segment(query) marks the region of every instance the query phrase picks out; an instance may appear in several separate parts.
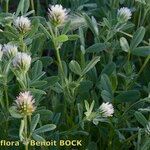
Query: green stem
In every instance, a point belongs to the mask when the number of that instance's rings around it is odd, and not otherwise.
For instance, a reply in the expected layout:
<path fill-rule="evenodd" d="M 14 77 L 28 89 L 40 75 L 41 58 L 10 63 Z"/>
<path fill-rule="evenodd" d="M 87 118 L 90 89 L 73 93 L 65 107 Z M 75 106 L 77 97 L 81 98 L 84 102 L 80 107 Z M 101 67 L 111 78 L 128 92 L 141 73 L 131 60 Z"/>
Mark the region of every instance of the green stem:
<path fill-rule="evenodd" d="M 8 13 L 9 9 L 9 0 L 6 0 L 6 13 Z"/>
<path fill-rule="evenodd" d="M 141 74 L 148 63 L 150 59 L 150 55 L 148 56 L 146 57 L 148 58 L 146 58 L 144 63 L 138 73 L 136 79 L 132 82 L 128 88 L 129 89 L 132 87 Z"/>
<path fill-rule="evenodd" d="M 7 111 L 9 109 L 9 105 L 8 92 L 7 84 L 5 84 L 4 87 L 5 96 L 6 100 L 6 105 Z"/>
<path fill-rule="evenodd" d="M 124 111 L 124 113 L 122 115 L 122 119 L 124 116 L 131 108 L 140 103 L 148 101 L 145 99 L 141 99 L 143 100 L 140 100 L 136 102 L 130 106 L 129 105 L 129 109 L 128 107 L 126 111 Z"/>
<path fill-rule="evenodd" d="M 26 141 L 25 146 L 25 150 L 28 150 L 28 144 L 29 146 L 28 141 L 28 127 L 27 129 L 28 124 L 27 120 L 27 116 L 24 117 L 25 127 L 25 141 L 26 139 L 25 143 Z"/>
<path fill-rule="evenodd" d="M 59 66 L 60 70 L 62 74 L 63 76 L 64 74 L 64 72 L 62 62 L 60 56 L 59 50 L 60 49 L 56 48 L 56 53 Z"/>
<path fill-rule="evenodd" d="M 118 31 L 121 33 L 131 38 L 133 38 L 133 36 L 132 35 L 127 33 L 123 31 Z M 149 43 L 147 41 L 143 40 L 142 43 L 145 43 L 143 44 L 149 45 Z"/>
<path fill-rule="evenodd" d="M 28 150 L 28 145 L 29 144 L 25 145 L 25 150 Z"/>
<path fill-rule="evenodd" d="M 20 40 L 22 48 L 22 51 L 25 52 L 26 50 L 26 46 L 24 42 L 24 35 L 22 33 L 20 36 Z"/>
<path fill-rule="evenodd" d="M 128 63 L 130 60 L 131 54 L 129 50 L 128 55 Z"/>
<path fill-rule="evenodd" d="M 144 63 L 141 68 L 139 72 L 138 73 L 138 78 L 143 71 L 150 59 L 150 55 L 148 56 L 147 57 L 144 62 Z"/>
<path fill-rule="evenodd" d="M 35 16 L 35 11 L 34 2 L 35 1 L 31 0 L 31 6 L 32 10 L 34 10 L 33 16 L 34 14 Z"/>

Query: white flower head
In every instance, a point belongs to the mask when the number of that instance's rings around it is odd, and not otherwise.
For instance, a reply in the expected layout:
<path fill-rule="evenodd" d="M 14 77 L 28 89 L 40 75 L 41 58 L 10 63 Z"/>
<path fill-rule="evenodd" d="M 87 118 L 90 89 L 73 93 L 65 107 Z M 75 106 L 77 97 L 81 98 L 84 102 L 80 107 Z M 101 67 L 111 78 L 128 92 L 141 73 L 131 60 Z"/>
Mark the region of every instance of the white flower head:
<path fill-rule="evenodd" d="M 63 5 L 57 5 L 59 4 L 50 6 L 50 8 L 48 10 L 48 15 L 50 19 L 53 24 L 53 25 L 58 26 L 64 23 L 64 22 L 67 17 L 67 15 L 68 13 L 66 9 L 61 6 Z"/>
<path fill-rule="evenodd" d="M 23 115 L 30 115 L 34 112 L 36 108 L 34 104 L 35 104 L 35 100 L 34 100 L 32 95 L 31 95 L 29 91 L 24 91 L 26 92 L 20 92 L 20 93 L 15 102 L 16 102 L 17 108 L 19 112 Z"/>
<path fill-rule="evenodd" d="M 118 21 L 121 22 L 126 22 L 130 19 L 131 19 L 132 14 L 130 9 L 126 7 L 123 7 L 119 9 L 117 15 Z"/>
<path fill-rule="evenodd" d="M 104 103 L 103 102 L 99 108 L 99 110 L 102 115 L 102 117 L 109 117 L 113 116 L 114 110 L 113 105 L 108 102 Z"/>
<path fill-rule="evenodd" d="M 18 50 L 17 46 L 13 45 L 8 43 L 9 44 L 4 44 L 3 49 L 2 47 L 3 53 L 3 54 L 9 58 L 11 58 L 15 57 L 18 51 Z"/>
<path fill-rule="evenodd" d="M 2 45 L 0 43 L 0 61 L 2 59 L 3 53 L 2 49 Z"/>
<path fill-rule="evenodd" d="M 14 24 L 15 26 L 19 31 L 24 33 L 30 30 L 31 28 L 31 20 L 30 22 L 29 18 L 22 16 L 21 17 L 17 17 L 14 21 Z"/>
<path fill-rule="evenodd" d="M 26 53 L 22 52 L 18 52 L 16 56 L 14 57 L 13 62 L 13 66 L 17 69 L 24 72 L 25 73 L 29 70 L 31 63 L 31 56 Z"/>

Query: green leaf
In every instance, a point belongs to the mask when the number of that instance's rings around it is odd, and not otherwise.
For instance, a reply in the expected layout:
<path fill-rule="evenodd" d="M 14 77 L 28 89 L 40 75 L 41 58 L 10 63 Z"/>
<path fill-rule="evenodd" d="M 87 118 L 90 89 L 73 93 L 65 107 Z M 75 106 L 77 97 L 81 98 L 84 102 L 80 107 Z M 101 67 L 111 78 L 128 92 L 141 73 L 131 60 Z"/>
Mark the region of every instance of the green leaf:
<path fill-rule="evenodd" d="M 17 8 L 16 14 L 14 15 L 18 16 L 21 11 L 21 15 L 24 15 L 28 10 L 30 5 L 30 1 L 28 0 L 20 0 L 19 4 Z"/>
<path fill-rule="evenodd" d="M 34 64 L 34 65 L 32 69 L 32 74 L 33 78 L 35 78 L 40 74 L 42 73 L 43 66 L 41 61 L 39 60 L 37 60 Z"/>
<path fill-rule="evenodd" d="M 140 27 L 140 29 L 139 27 L 135 33 L 134 32 L 133 38 L 130 45 L 130 49 L 132 50 L 136 48 L 142 41 L 144 37 L 145 33 L 145 28 L 144 27 Z"/>
<path fill-rule="evenodd" d="M 123 51 L 128 52 L 129 52 L 130 48 L 127 40 L 125 40 L 127 39 L 123 37 L 121 38 L 120 39 L 120 44 Z"/>
<path fill-rule="evenodd" d="M 89 27 L 95 36 L 98 36 L 99 32 L 98 31 L 97 23 L 94 17 L 92 17 L 92 20 L 86 13 L 84 16 L 88 27 Z"/>
<path fill-rule="evenodd" d="M 117 91 L 116 90 L 118 86 L 118 79 L 116 73 L 115 73 L 111 75 L 110 78 L 111 83 L 113 91 Z"/>
<path fill-rule="evenodd" d="M 53 63 L 53 61 L 52 57 L 48 56 L 43 56 L 45 57 L 41 57 L 40 59 L 43 65 L 44 68 L 45 66 L 45 68 L 49 66 Z"/>
<path fill-rule="evenodd" d="M 62 86 L 58 83 L 57 83 L 49 88 L 53 89 L 52 90 L 58 93 L 62 93 L 63 91 L 63 90 Z"/>
<path fill-rule="evenodd" d="M 80 42 L 83 47 L 85 47 L 85 41 L 83 29 L 80 27 L 79 28 L 79 32 Z"/>
<path fill-rule="evenodd" d="M 146 57 L 146 56 L 150 55 L 150 46 L 142 46 L 144 47 L 139 47 L 132 50 L 131 52 L 133 55 Z"/>
<path fill-rule="evenodd" d="M 17 30 L 13 27 L 9 25 L 6 25 L 5 28 L 5 30 L 14 34 L 15 35 L 17 36 L 15 37 L 19 36 L 19 34 Z"/>
<path fill-rule="evenodd" d="M 95 104 L 95 101 L 91 101 L 93 102 L 91 103 L 89 111 L 92 112 L 93 109 Z"/>
<path fill-rule="evenodd" d="M 90 109 L 89 103 L 85 100 L 84 103 L 85 101 L 85 107 L 87 111 Z"/>
<path fill-rule="evenodd" d="M 49 77 L 46 79 L 49 85 L 52 86 L 56 84 L 59 80 L 59 77 L 57 76 L 52 76 L 50 77 Z"/>
<path fill-rule="evenodd" d="M 15 15 L 18 16 L 21 11 L 23 10 L 24 4 L 24 0 L 20 0 L 19 4 L 18 5 L 17 10 Z"/>
<path fill-rule="evenodd" d="M 42 133 L 54 130 L 56 127 L 56 125 L 52 124 L 48 124 L 46 125 L 45 125 L 35 130 L 34 133 Z"/>
<path fill-rule="evenodd" d="M 116 64 L 112 62 L 106 65 L 105 66 L 103 70 L 102 69 L 102 74 L 107 74 L 108 76 L 112 74 L 116 68 Z"/>
<path fill-rule="evenodd" d="M 146 4 L 145 0 L 134 0 L 136 1 L 143 4 Z"/>
<path fill-rule="evenodd" d="M 64 34 L 59 36 L 56 38 L 56 40 L 57 42 L 62 43 L 68 41 L 68 36 Z"/>
<path fill-rule="evenodd" d="M 26 14 L 30 6 L 30 0 L 25 0 L 24 3 L 24 7 L 22 13 L 22 14 Z"/>
<path fill-rule="evenodd" d="M 30 83 L 30 87 L 37 87 L 35 88 L 39 87 L 42 87 L 47 84 L 47 81 L 35 81 Z"/>
<path fill-rule="evenodd" d="M 68 35 L 68 40 L 71 41 L 78 40 L 79 39 L 79 35 L 75 34 L 71 35 Z"/>
<path fill-rule="evenodd" d="M 13 106 L 9 108 L 9 111 L 12 117 L 17 118 L 22 118 L 22 114 L 21 116 L 19 112 L 17 112 L 17 108 L 14 106 Z"/>
<path fill-rule="evenodd" d="M 39 26 L 40 28 L 44 33 L 48 39 L 51 38 L 52 39 L 51 35 L 50 34 L 47 30 L 46 27 L 44 27 L 41 23 Z"/>
<path fill-rule="evenodd" d="M 146 126 L 148 122 L 146 118 L 145 118 L 141 112 L 136 111 L 134 114 L 138 122 L 144 127 L 146 127 Z"/>
<path fill-rule="evenodd" d="M 104 90 L 101 92 L 101 95 L 103 99 L 103 101 L 108 102 L 112 102 L 113 98 L 112 93 L 111 95 L 108 91 Z"/>
<path fill-rule="evenodd" d="M 100 57 L 98 56 L 94 58 L 90 61 L 82 72 L 81 76 L 82 74 L 82 76 L 92 69 L 100 60 Z"/>
<path fill-rule="evenodd" d="M 85 92 L 89 92 L 89 90 L 93 88 L 93 82 L 88 80 L 84 80 L 86 81 L 82 81 L 80 84 L 79 89 L 78 87 L 79 94 L 81 91 L 81 93 Z"/>
<path fill-rule="evenodd" d="M 32 135 L 33 139 L 40 142 L 44 142 L 45 140 L 43 137 L 35 133 L 33 134 Z"/>
<path fill-rule="evenodd" d="M 35 18 L 32 20 L 32 26 L 31 30 L 28 35 L 28 38 L 35 39 L 39 37 L 42 38 L 42 35 L 45 35 L 42 33 L 38 33 L 40 23 L 39 19 Z M 36 34 L 37 33 L 39 34 Z M 39 45 L 39 44 L 38 43 L 38 45 Z"/>
<path fill-rule="evenodd" d="M 99 31 L 98 26 L 96 19 L 92 16 L 91 20 L 92 19 L 93 28 L 96 35 L 99 35 Z"/>
<path fill-rule="evenodd" d="M 33 131 L 34 131 L 36 127 L 39 122 L 40 118 L 40 116 L 41 115 L 37 114 L 32 118 L 30 129 L 30 132 L 33 133 Z"/>
<path fill-rule="evenodd" d="M 41 120 L 50 119 L 48 118 L 52 117 L 53 114 L 52 111 L 44 109 L 40 110 L 36 110 L 36 112 L 38 115 L 39 113 L 41 117 L 42 115 Z"/>
<path fill-rule="evenodd" d="M 87 48 L 86 51 L 88 53 L 98 53 L 106 49 L 106 45 L 103 43 L 97 43 Z"/>
<path fill-rule="evenodd" d="M 81 75 L 82 71 L 80 66 L 78 62 L 74 60 L 73 60 L 69 63 L 69 67 L 72 72 L 78 75 Z"/>
<path fill-rule="evenodd" d="M 120 92 L 120 94 L 119 95 L 115 97 L 115 100 L 118 102 L 130 102 L 137 101 L 140 97 L 140 92 L 136 90 L 132 90 L 130 91 L 126 91 Z"/>
<path fill-rule="evenodd" d="M 47 93 L 44 91 L 39 89 L 31 88 L 30 87 L 30 91 L 37 94 L 45 95 Z"/>
<path fill-rule="evenodd" d="M 8 40 L 13 41 L 17 40 L 18 38 L 18 36 L 11 32 L 7 31 L 3 31 L 2 33 L 4 37 L 6 37 Z"/>
<path fill-rule="evenodd" d="M 111 97 L 113 97 L 113 94 L 112 87 L 109 77 L 105 74 L 103 74 L 102 73 L 100 82 L 102 90 L 104 90 L 110 93 Z"/>
<path fill-rule="evenodd" d="M 111 25 L 107 18 L 103 18 L 103 22 L 105 26 L 106 26 L 110 29 L 111 29 Z"/>
<path fill-rule="evenodd" d="M 65 25 L 63 28 L 62 33 L 63 34 L 67 34 L 68 30 L 69 31 L 71 23 L 70 19 Z"/>

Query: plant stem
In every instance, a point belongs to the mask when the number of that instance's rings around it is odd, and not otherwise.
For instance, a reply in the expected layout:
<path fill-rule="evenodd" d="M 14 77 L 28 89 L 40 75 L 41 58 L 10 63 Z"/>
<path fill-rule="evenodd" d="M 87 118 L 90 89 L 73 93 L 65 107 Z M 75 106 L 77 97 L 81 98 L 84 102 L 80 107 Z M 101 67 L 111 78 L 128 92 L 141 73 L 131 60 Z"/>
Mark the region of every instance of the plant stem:
<path fill-rule="evenodd" d="M 8 96 L 8 91 L 7 84 L 5 84 L 4 87 L 5 96 L 6 100 L 6 108 L 8 111 L 9 107 L 9 103 Z"/>
<path fill-rule="evenodd" d="M 22 51 L 25 52 L 26 50 L 26 46 L 24 42 L 24 35 L 22 33 L 20 36 L 20 40 L 22 48 Z"/>
<path fill-rule="evenodd" d="M 32 10 L 34 10 L 33 16 L 34 14 L 35 16 L 35 11 L 34 2 L 35 1 L 31 0 L 31 6 Z"/>
<path fill-rule="evenodd" d="M 27 116 L 24 117 L 25 127 L 25 139 L 26 137 L 25 141 L 26 139 L 25 144 L 25 150 L 28 150 L 28 129 L 27 131 L 28 127 L 27 129 L 28 124 L 27 120 L 28 122 L 27 117 Z"/>
<path fill-rule="evenodd" d="M 8 13 L 9 9 L 9 0 L 6 0 L 6 13 Z"/>
<path fill-rule="evenodd" d="M 133 38 L 133 36 L 132 35 L 127 33 L 123 31 L 118 31 L 121 33 L 131 38 Z M 145 43 L 143 44 L 149 45 L 149 43 L 147 41 L 143 40 L 142 43 Z"/>
<path fill-rule="evenodd" d="M 138 73 L 136 79 L 132 82 L 128 88 L 129 89 L 132 87 L 141 74 L 146 66 L 150 59 L 150 55 L 148 56 L 146 57 L 148 58 L 146 58 L 144 63 Z"/>
<path fill-rule="evenodd" d="M 25 145 L 25 150 L 28 150 L 28 145 L 29 144 Z"/>
<path fill-rule="evenodd" d="M 56 52 L 57 58 L 59 64 L 60 70 L 62 74 L 63 76 L 64 74 L 64 72 L 61 59 L 60 56 L 59 50 L 60 49 L 56 48 Z"/>
<path fill-rule="evenodd" d="M 139 72 L 138 73 L 138 78 L 139 76 L 143 71 L 150 59 L 150 55 L 148 56 L 147 57 L 144 62 L 144 63 L 141 68 Z"/>

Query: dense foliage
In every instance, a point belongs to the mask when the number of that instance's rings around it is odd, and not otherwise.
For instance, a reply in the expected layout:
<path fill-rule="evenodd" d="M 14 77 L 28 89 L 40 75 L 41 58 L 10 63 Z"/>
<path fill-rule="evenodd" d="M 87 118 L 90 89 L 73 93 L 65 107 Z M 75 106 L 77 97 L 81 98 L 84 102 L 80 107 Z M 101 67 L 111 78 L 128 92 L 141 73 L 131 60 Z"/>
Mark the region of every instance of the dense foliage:
<path fill-rule="evenodd" d="M 0 139 L 10 141 L 20 141 L 20 147 L 13 146 L 9 149 L 21 150 L 19 149 L 66 150 L 76 149 L 85 150 L 149 150 L 150 148 L 150 48 L 150 26 L 149 22 L 150 16 L 150 0 L 52 0 L 17 0 L 1 0 L 0 3 L 0 120 Z M 57 146 L 41 146 L 33 147 L 29 144 L 32 139 L 37 141 L 62 140 L 82 140 L 82 146 L 62 146 L 58 144 Z M 0 149 L 8 149 L 8 147 L 1 144 Z"/>

